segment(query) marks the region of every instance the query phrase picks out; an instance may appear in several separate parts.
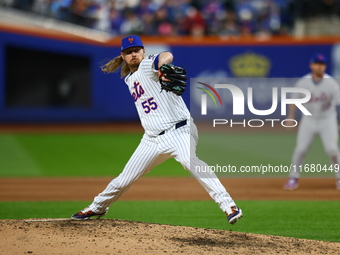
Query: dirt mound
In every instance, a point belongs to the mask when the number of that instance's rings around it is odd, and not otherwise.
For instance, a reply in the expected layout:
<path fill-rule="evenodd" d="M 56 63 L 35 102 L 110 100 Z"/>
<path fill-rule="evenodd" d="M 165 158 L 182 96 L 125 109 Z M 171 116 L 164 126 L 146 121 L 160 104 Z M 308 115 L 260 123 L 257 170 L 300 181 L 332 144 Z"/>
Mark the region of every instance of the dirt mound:
<path fill-rule="evenodd" d="M 301 254 L 337 254 L 340 249 L 340 243 L 317 241 L 293 238 L 242 233 L 230 231 L 155 224 L 109 219 L 78 221 L 67 219 L 30 219 L 26 220 L 0 220 L 0 235 L 2 240 L 0 244 L 0 254 L 102 254 L 174 254 L 178 253 L 185 254 Z"/>

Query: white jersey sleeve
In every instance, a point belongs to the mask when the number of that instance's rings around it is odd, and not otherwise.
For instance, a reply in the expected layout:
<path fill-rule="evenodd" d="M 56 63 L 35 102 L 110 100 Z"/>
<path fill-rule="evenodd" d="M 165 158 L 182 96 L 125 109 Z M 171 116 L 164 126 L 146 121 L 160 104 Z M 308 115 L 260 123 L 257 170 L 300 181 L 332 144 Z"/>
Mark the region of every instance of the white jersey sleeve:
<path fill-rule="evenodd" d="M 190 120 L 190 113 L 184 101 L 181 96 L 178 96 L 171 92 L 161 91 L 161 87 L 159 81 L 158 72 L 155 68 L 158 62 L 158 55 L 152 55 L 145 58 L 140 64 L 138 70 L 133 73 L 128 75 L 125 79 L 134 102 L 142 125 L 147 135 L 154 136 L 173 127 L 177 123 L 183 120 Z"/>
<path fill-rule="evenodd" d="M 139 68 L 144 73 L 146 77 L 156 82 L 158 82 L 159 78 L 158 77 L 158 70 L 156 70 L 155 65 L 156 65 L 155 61 L 156 61 L 158 65 L 158 58 L 159 54 L 155 54 L 157 55 L 151 55 L 147 57 L 147 61 L 143 60 Z"/>

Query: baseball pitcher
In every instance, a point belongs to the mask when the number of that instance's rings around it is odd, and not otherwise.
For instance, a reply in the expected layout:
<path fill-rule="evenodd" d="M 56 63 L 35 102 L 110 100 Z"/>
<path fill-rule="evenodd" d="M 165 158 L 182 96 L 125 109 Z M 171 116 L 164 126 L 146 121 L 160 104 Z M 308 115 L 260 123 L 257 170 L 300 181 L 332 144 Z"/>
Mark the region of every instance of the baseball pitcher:
<path fill-rule="evenodd" d="M 110 205 L 116 201 L 136 180 L 153 169 L 157 165 L 172 157 L 176 159 L 187 170 L 196 178 L 226 215 L 230 224 L 235 224 L 242 216 L 242 210 L 238 208 L 233 200 L 217 177 L 213 172 L 199 173 L 195 171 L 197 166 L 207 169 L 207 164 L 196 157 L 196 146 L 198 139 L 197 129 L 181 96 L 186 91 L 186 69 L 169 64 L 173 61 L 173 56 L 169 51 L 154 55 L 146 56 L 144 47 L 141 40 L 138 36 L 132 35 L 122 39 L 121 54 L 103 66 L 102 70 L 108 74 L 121 68 L 121 76 L 125 77 L 125 81 L 133 100 L 145 132 L 139 145 L 125 166 L 121 174 L 110 182 L 104 191 L 97 195 L 90 206 L 73 215 L 73 219 L 84 220 L 94 217 L 100 218 L 106 214 Z"/>
<path fill-rule="evenodd" d="M 297 141 L 292 160 L 292 167 L 289 176 L 289 180 L 284 184 L 284 189 L 289 190 L 294 190 L 298 188 L 298 179 L 303 168 L 303 162 L 306 154 L 315 136 L 319 134 L 321 138 L 324 148 L 329 157 L 331 162 L 330 169 L 335 172 L 336 179 L 336 189 L 340 191 L 340 174 L 339 170 L 340 158 L 338 144 L 338 132 L 337 113 L 336 106 L 339 102 L 339 86 L 335 79 L 325 73 L 326 67 L 326 59 L 324 55 L 319 53 L 312 56 L 310 63 L 311 73 L 306 75 L 299 80 L 295 86 L 306 89 L 311 92 L 311 99 L 304 106 L 313 115 L 303 115 L 299 125 L 297 136 Z M 289 106 L 288 119 L 295 119 L 296 106 L 292 104 Z M 298 98 L 300 94 L 294 94 L 292 98 Z"/>

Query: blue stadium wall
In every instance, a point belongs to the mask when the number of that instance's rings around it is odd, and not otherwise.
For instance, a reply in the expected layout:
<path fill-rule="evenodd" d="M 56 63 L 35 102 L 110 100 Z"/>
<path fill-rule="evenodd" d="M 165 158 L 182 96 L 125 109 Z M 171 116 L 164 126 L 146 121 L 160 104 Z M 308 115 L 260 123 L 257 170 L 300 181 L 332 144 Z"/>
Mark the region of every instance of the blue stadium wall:
<path fill-rule="evenodd" d="M 3 29 L 0 33 L 0 122 L 93 122 L 134 121 L 138 119 L 134 103 L 124 82 L 118 74 L 104 74 L 99 67 L 104 63 L 119 54 L 119 39 L 109 43 L 90 43 L 86 42 L 20 32 Z M 322 52 L 328 59 L 328 73 L 335 74 L 337 60 L 335 55 L 336 40 L 304 41 L 285 42 L 261 43 L 256 42 L 242 43 L 235 41 L 231 43 L 221 41 L 215 44 L 210 41 L 197 43 L 193 40 L 185 43 L 148 38 L 145 42 L 147 49 L 162 50 L 170 50 L 175 56 L 174 64 L 184 66 L 188 72 L 188 76 L 192 78 L 203 77 L 300 77 L 309 71 L 308 66 L 310 56 L 316 52 Z M 190 107 L 190 93 L 184 93 L 183 98 Z"/>

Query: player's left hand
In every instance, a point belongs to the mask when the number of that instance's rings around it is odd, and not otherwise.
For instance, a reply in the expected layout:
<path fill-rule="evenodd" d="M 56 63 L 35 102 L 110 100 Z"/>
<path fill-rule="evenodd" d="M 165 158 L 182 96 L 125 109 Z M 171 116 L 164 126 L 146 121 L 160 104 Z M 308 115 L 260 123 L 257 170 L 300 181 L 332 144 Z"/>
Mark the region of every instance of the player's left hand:
<path fill-rule="evenodd" d="M 186 71 L 184 68 L 180 67 L 170 64 L 163 64 L 159 69 L 159 82 L 160 80 L 162 90 L 170 91 L 174 93 L 179 96 L 183 94 L 185 92 L 186 86 L 186 79 L 187 81 Z"/>

